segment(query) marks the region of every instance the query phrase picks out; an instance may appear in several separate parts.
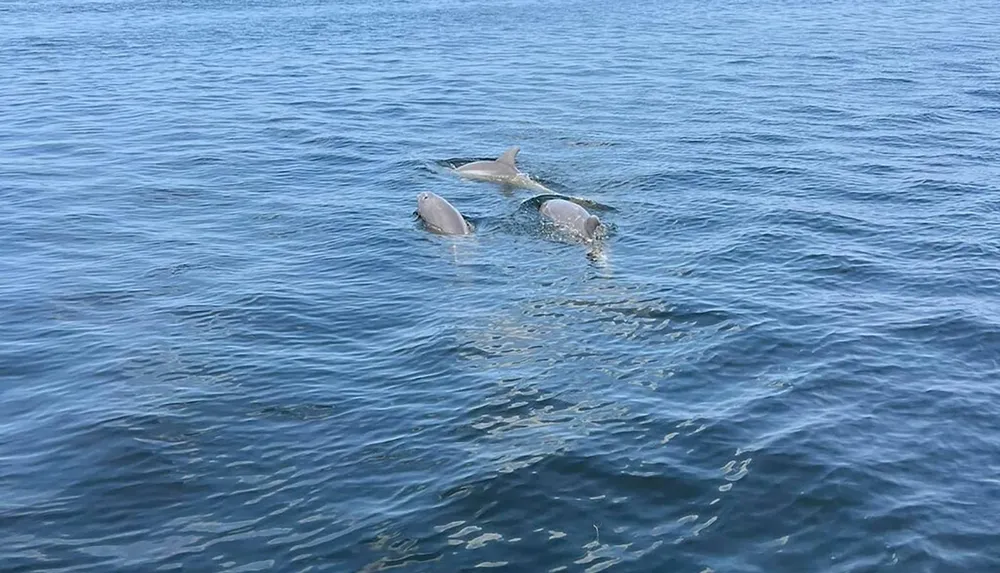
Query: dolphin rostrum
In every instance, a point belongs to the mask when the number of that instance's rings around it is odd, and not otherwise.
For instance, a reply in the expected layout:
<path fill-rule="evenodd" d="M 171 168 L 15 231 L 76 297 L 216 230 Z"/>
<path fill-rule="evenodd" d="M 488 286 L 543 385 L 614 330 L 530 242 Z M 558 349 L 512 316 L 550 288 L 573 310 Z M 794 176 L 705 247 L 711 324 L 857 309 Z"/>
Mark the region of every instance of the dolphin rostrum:
<path fill-rule="evenodd" d="M 516 164 L 516 157 L 520 150 L 516 145 L 506 150 L 501 156 L 494 160 L 475 161 L 461 166 L 455 169 L 456 173 L 465 178 L 502 183 L 518 187 L 531 188 L 547 191 L 549 190 L 520 171 Z"/>
<path fill-rule="evenodd" d="M 471 227 L 458 210 L 443 198 L 431 192 L 422 192 L 417 195 L 417 214 L 422 219 L 429 230 L 438 234 L 457 235 L 465 235 L 473 233 Z"/>
<path fill-rule="evenodd" d="M 539 209 L 542 215 L 559 226 L 575 232 L 587 240 L 593 240 L 601 223 L 598 217 L 592 215 L 583 207 L 573 202 L 562 199 L 550 199 L 541 204 Z"/>

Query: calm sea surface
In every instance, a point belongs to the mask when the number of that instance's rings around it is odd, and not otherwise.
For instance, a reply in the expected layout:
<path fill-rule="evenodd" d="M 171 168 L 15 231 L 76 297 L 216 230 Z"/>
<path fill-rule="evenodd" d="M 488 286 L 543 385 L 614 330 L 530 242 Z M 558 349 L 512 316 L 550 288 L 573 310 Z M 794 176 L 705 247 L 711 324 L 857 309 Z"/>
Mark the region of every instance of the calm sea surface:
<path fill-rule="evenodd" d="M 0 0 L 0 572 L 224 571 L 464 571 L 481 568 L 521 572 L 1000 572 L 1000 3 L 990 0 L 768 2 L 472 0 Z M 594 249 L 545 230 L 530 192 L 458 179 L 447 166 L 495 155 L 520 145 L 519 165 L 556 193 L 589 200 L 609 232 Z M 477 225 L 472 239 L 431 235 L 415 220 L 416 195 L 424 190 L 446 197 Z"/>

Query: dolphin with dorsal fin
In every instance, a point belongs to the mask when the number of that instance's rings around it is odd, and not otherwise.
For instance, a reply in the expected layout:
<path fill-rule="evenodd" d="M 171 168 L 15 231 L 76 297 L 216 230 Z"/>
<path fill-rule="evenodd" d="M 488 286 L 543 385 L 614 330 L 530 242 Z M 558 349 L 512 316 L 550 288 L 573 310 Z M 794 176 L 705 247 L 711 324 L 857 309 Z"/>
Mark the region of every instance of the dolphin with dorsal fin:
<path fill-rule="evenodd" d="M 467 235 L 472 233 L 472 228 L 460 212 L 445 199 L 431 192 L 422 192 L 417 195 L 417 214 L 428 229 L 437 234 L 454 235 Z"/>
<path fill-rule="evenodd" d="M 516 157 L 520 150 L 516 145 L 508 149 L 499 157 L 495 160 L 476 161 L 460 166 L 455 170 L 461 175 L 472 178 L 483 179 L 494 179 L 513 178 L 520 174 L 516 164 Z"/>
<path fill-rule="evenodd" d="M 519 170 L 516 164 L 516 157 L 521 150 L 517 145 L 509 148 L 495 160 L 475 161 L 461 166 L 455 169 L 456 173 L 465 178 L 502 183 L 518 187 L 531 188 L 545 191 L 549 191 L 546 187 L 536 182 Z"/>
<path fill-rule="evenodd" d="M 539 208 L 540 213 L 558 226 L 575 233 L 589 241 L 595 239 L 601 223 L 598 217 L 592 215 L 584 208 L 576 203 L 563 199 L 549 199 L 542 203 Z"/>

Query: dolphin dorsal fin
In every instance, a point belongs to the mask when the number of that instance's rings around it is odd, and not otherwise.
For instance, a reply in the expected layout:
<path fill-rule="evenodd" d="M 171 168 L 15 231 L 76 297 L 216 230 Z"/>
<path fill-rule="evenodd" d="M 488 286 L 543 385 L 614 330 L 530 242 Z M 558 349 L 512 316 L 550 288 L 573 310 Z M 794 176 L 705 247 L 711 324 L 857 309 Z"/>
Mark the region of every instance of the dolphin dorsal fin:
<path fill-rule="evenodd" d="M 506 150 L 501 156 L 497 158 L 496 162 L 506 164 L 512 167 L 516 167 L 515 159 L 521 148 L 515 146 Z"/>
<path fill-rule="evenodd" d="M 600 221 L 598 217 L 592 215 L 587 218 L 584 224 L 585 229 L 587 236 L 593 238 L 597 230 L 600 225 Z"/>

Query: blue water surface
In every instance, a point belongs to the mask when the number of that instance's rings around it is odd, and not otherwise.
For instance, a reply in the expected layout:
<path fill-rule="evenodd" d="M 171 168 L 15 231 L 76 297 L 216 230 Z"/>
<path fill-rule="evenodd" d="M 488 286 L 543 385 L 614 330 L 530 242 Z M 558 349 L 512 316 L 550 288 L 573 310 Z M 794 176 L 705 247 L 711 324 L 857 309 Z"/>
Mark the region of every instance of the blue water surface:
<path fill-rule="evenodd" d="M 475 568 L 547 572 L 1000 572 L 1000 4 L 993 0 L 648 1 L 490 0 L 0 0 L 0 571 L 7 572 L 212 571 L 467 571 Z M 541 224 L 531 191 L 461 180 L 447 165 L 496 155 L 520 145 L 519 166 L 558 194 L 589 200 L 609 232 L 596 247 L 573 242 Z M 431 235 L 413 217 L 422 190 L 445 196 L 477 226 L 473 238 Z"/>

